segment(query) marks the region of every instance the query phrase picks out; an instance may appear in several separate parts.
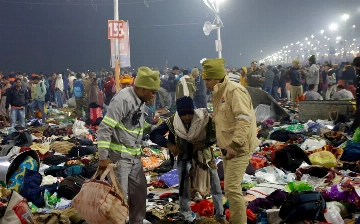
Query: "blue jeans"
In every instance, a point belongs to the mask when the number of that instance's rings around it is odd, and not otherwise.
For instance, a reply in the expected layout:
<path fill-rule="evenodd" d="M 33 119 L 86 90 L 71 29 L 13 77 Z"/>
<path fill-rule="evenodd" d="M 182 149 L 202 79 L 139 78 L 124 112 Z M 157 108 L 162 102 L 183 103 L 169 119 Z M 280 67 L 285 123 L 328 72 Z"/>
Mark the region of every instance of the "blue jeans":
<path fill-rule="evenodd" d="M 224 210 L 222 200 L 222 192 L 220 184 L 220 180 L 218 174 L 217 169 L 210 169 L 210 182 L 211 184 L 210 189 L 212 196 L 213 201 L 216 212 L 215 216 L 216 220 L 220 220 L 225 219 L 224 212 Z M 184 216 L 185 220 L 189 221 L 193 221 L 192 218 L 190 206 L 190 184 L 189 171 L 191 167 L 190 161 L 188 161 L 186 165 L 186 172 L 183 190 L 183 195 L 185 196 L 181 196 L 179 197 L 180 207 L 180 213 Z M 182 161 L 180 159 L 177 164 L 177 166 L 179 185 L 181 182 Z"/>
<path fill-rule="evenodd" d="M 57 89 L 56 91 L 55 89 L 55 100 L 57 104 L 58 108 L 62 108 L 63 106 L 63 92 Z"/>
<path fill-rule="evenodd" d="M 11 108 L 10 112 L 11 122 L 11 127 L 15 127 L 16 126 L 16 122 L 19 121 L 21 127 L 24 128 L 25 128 L 25 108 L 21 109 L 17 109 Z"/>
<path fill-rule="evenodd" d="M 272 88 L 270 87 L 264 87 L 263 90 L 264 91 L 271 95 L 272 95 Z"/>
<path fill-rule="evenodd" d="M 278 86 L 274 86 L 272 89 L 273 94 L 272 92 L 273 99 L 274 98 L 277 102 L 279 99 L 278 87 L 279 88 Z"/>
<path fill-rule="evenodd" d="M 46 120 L 46 114 L 44 110 L 45 102 L 43 101 L 39 101 L 35 100 L 33 101 L 29 104 L 29 105 L 31 113 L 32 116 L 35 117 L 34 112 L 34 111 L 37 107 L 40 111 L 42 115 L 42 123 L 45 124 Z"/>

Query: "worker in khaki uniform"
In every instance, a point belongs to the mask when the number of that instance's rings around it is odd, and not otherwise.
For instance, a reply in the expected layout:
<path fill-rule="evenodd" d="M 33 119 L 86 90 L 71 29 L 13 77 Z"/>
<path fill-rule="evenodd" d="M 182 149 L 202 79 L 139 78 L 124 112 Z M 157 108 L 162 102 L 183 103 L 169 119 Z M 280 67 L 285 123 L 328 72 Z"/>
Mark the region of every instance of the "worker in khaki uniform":
<path fill-rule="evenodd" d="M 141 159 L 142 149 L 142 137 L 145 130 L 148 126 L 144 119 L 145 107 L 145 103 L 151 100 L 155 95 L 160 86 L 160 81 L 159 72 L 155 72 L 147 67 L 139 67 L 138 74 L 134 86 L 125 88 L 118 92 L 112 99 L 108 108 L 107 113 L 100 125 L 98 131 L 97 141 L 99 154 L 99 168 L 103 170 L 111 162 L 116 164 L 114 171 L 118 180 L 120 183 L 125 195 L 128 195 L 129 211 L 129 220 L 130 224 L 137 224 L 142 223 L 146 213 L 147 182 L 144 173 Z"/>
<path fill-rule="evenodd" d="M 216 130 L 217 144 L 222 150 L 224 158 L 224 166 L 225 178 L 224 182 L 225 188 L 225 194 L 229 201 L 230 209 L 231 223 L 236 224 L 246 224 L 247 222 L 245 203 L 242 193 L 242 180 L 249 162 L 250 156 L 254 150 L 260 143 L 256 136 L 256 119 L 251 99 L 249 94 L 245 88 L 241 84 L 230 81 L 224 69 L 225 59 L 210 59 L 206 60 L 202 63 L 203 67 L 203 72 L 202 77 L 205 81 L 206 87 L 212 91 L 213 97 L 214 118 Z"/>

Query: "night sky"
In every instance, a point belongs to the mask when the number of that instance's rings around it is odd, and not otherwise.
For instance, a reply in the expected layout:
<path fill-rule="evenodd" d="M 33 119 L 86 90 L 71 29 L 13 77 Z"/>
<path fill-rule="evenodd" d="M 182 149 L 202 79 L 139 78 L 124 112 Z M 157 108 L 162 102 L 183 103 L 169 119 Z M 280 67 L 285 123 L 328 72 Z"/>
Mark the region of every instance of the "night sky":
<path fill-rule="evenodd" d="M 0 0 L 0 70 L 7 72 L 13 71 L 50 73 L 63 71 L 67 68 L 78 71 L 93 70 L 99 70 L 103 67 L 109 70 L 110 50 L 109 41 L 107 37 L 107 20 L 113 19 L 113 0 L 70 0 L 70 6 L 67 0 L 28 0 L 28 4 L 24 4 L 25 0 Z M 336 22 L 342 27 L 341 15 L 347 12 L 350 16 L 348 25 L 353 24 L 357 25 L 356 32 L 360 31 L 360 0 L 352 0 L 224 0 L 221 7 L 221 17 L 225 26 L 222 30 L 223 50 L 223 57 L 227 60 L 228 66 L 249 66 L 252 60 L 257 60 L 275 52 L 283 46 L 302 39 L 312 34 L 319 35 L 321 29 L 327 30 L 330 23 Z M 129 20 L 130 25 L 131 59 L 133 68 L 144 65 L 151 67 L 164 67 L 167 59 L 169 68 L 175 65 L 183 68 L 188 67 L 200 66 L 199 61 L 203 58 L 217 57 L 215 50 L 216 31 L 212 32 L 209 37 L 204 35 L 202 29 L 204 22 L 213 21 L 214 16 L 201 0 L 148 0 L 149 9 L 143 3 L 133 4 L 120 4 L 142 2 L 144 0 L 119 0 L 120 6 L 120 19 Z M 92 7 L 91 2 L 96 6 Z"/>

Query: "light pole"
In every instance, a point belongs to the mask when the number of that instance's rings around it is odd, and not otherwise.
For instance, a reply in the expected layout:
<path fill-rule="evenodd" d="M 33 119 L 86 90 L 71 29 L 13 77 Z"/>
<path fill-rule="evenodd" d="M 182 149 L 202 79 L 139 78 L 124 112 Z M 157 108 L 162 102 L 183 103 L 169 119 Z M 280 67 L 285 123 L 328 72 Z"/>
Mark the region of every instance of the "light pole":
<path fill-rule="evenodd" d="M 203 1 L 207 7 L 208 6 L 215 14 L 215 19 L 212 25 L 210 22 L 206 22 L 203 28 L 205 35 L 209 35 L 212 30 L 217 29 L 217 36 L 216 45 L 216 49 L 218 52 L 218 57 L 221 58 L 222 58 L 222 51 L 221 32 L 221 27 L 223 27 L 223 23 L 220 17 L 220 13 L 219 15 L 220 9 L 220 2 L 224 0 L 203 0 Z"/>
<path fill-rule="evenodd" d="M 344 14 L 342 17 L 342 18 L 345 22 L 344 35 L 344 56 L 346 59 L 346 38 L 348 37 L 346 37 L 347 21 L 349 19 L 349 15 L 348 14 Z"/>
<path fill-rule="evenodd" d="M 330 49 L 329 52 L 329 57 L 331 63 L 332 59 L 331 61 L 333 53 L 336 53 L 332 51 L 336 50 L 335 49 L 333 45 L 333 33 L 331 32 L 331 38 L 328 39 L 328 40 L 330 39 L 330 45 L 331 45 L 329 49 Z M 336 30 L 338 29 L 338 25 L 334 23 L 329 26 L 330 31 L 335 31 Z"/>

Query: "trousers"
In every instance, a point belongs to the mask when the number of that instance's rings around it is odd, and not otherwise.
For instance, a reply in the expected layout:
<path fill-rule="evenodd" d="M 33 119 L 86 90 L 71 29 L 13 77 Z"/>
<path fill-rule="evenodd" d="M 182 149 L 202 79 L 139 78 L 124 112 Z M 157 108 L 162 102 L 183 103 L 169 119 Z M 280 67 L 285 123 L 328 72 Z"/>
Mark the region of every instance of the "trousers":
<path fill-rule="evenodd" d="M 224 171 L 224 186 L 225 194 L 229 201 L 229 206 L 231 221 L 232 224 L 247 224 L 247 219 L 245 203 L 244 198 L 242 192 L 242 181 L 247 167 L 249 163 L 250 156 L 239 156 L 241 157 L 236 157 L 230 160 L 223 159 Z"/>
<path fill-rule="evenodd" d="M 331 93 L 332 94 L 334 94 L 336 92 L 337 84 L 334 84 L 327 88 L 326 93 L 325 101 L 326 100 L 330 100 Z"/>
<path fill-rule="evenodd" d="M 37 107 L 40 111 L 42 115 L 42 123 L 45 124 L 46 120 L 46 114 L 44 110 L 45 105 L 45 101 L 41 101 L 36 100 L 32 101 L 29 105 L 30 111 L 32 116 L 35 117 L 34 112 L 34 111 Z"/>
<path fill-rule="evenodd" d="M 130 224 L 142 224 L 144 219 L 146 215 L 146 207 L 147 187 L 147 183 L 143 169 L 141 157 L 134 157 L 130 159 L 121 158 L 117 152 L 109 149 L 109 157 L 113 163 L 117 163 L 118 165 L 114 170 L 116 177 L 120 183 L 124 194 L 128 196 L 129 212 L 129 220 Z"/>
<path fill-rule="evenodd" d="M 19 121 L 20 126 L 23 128 L 25 128 L 25 108 L 21 109 L 19 109 L 11 108 L 10 113 L 10 125 L 11 127 L 15 127 L 16 126 L 16 122 Z"/>
<path fill-rule="evenodd" d="M 83 98 L 75 98 L 76 103 L 75 112 L 75 113 L 77 117 L 82 117 L 82 110 L 84 110 L 86 114 L 86 117 L 90 117 L 89 116 L 88 101 L 86 97 L 81 97 Z"/>
<path fill-rule="evenodd" d="M 210 169 L 210 189 L 212 196 L 213 201 L 216 212 L 215 216 L 216 220 L 220 220 L 225 219 L 225 216 L 223 215 L 224 211 L 222 200 L 222 192 L 220 184 L 220 180 L 216 169 Z M 190 207 L 190 182 L 189 171 L 191 167 L 190 160 L 186 164 L 186 173 L 183 190 L 183 196 L 179 196 L 180 206 L 180 212 L 184 217 L 186 221 L 192 222 L 193 220 L 192 213 Z M 180 159 L 177 164 L 178 175 L 179 183 L 181 183 L 182 173 L 182 162 Z"/>

